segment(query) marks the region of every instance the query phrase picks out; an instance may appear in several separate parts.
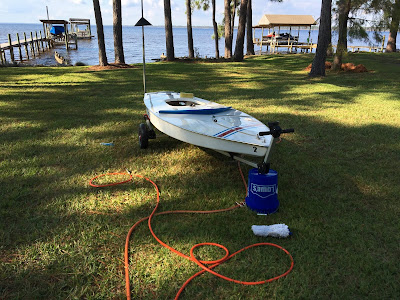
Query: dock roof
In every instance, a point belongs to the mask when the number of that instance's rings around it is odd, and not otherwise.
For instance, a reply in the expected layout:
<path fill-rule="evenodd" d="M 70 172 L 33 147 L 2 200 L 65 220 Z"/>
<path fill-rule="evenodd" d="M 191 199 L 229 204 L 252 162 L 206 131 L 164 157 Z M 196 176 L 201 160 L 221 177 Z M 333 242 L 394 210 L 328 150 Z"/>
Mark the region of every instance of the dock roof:
<path fill-rule="evenodd" d="M 281 26 L 308 26 L 315 25 L 316 23 L 315 19 L 310 15 L 276 15 L 267 14 L 263 15 L 259 22 L 254 28 L 269 28 Z"/>
<path fill-rule="evenodd" d="M 81 23 L 85 24 L 90 23 L 90 19 L 76 18 L 71 18 L 69 19 L 70 23 Z"/>
<path fill-rule="evenodd" d="M 39 20 L 43 23 L 48 24 L 69 24 L 69 22 L 65 20 L 50 20 L 44 19 L 46 20 Z"/>

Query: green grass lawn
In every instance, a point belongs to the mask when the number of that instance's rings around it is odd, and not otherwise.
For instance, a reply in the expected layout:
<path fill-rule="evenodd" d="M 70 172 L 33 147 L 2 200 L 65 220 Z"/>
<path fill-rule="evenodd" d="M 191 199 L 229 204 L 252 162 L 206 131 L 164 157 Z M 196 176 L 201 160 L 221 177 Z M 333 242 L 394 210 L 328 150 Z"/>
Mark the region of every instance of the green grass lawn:
<path fill-rule="evenodd" d="M 400 237 L 400 54 L 348 54 L 347 61 L 364 64 L 371 72 L 358 74 L 348 73 L 328 73 L 326 78 L 309 79 L 304 68 L 313 60 L 311 55 L 266 56 L 247 59 L 242 63 L 155 63 L 147 66 L 147 85 L 149 91 L 167 90 L 193 92 L 196 96 L 232 106 L 266 122 L 278 120 L 284 128 L 293 127 L 297 132 L 285 136 L 272 155 L 272 167 L 279 172 L 279 212 L 269 216 L 259 216 L 245 208 L 213 215 L 168 215 L 154 217 L 153 224 L 156 234 L 173 247 L 187 254 L 193 245 L 200 242 L 213 242 L 225 245 L 232 253 L 250 244 L 261 242 L 276 242 L 291 252 L 295 262 L 294 269 L 288 276 L 272 283 L 256 286 L 236 285 L 207 274 L 193 280 L 180 299 L 394 299 L 400 295 L 399 277 Z M 0 299 L 120 299 L 125 295 L 123 256 L 125 237 L 132 224 L 150 214 L 155 202 L 154 188 L 143 179 L 121 186 L 97 189 L 88 186 L 89 179 L 102 173 L 123 171 L 127 168 L 154 180 L 161 189 L 160 211 L 184 209 L 209 210 L 228 207 L 244 199 L 244 191 L 236 164 L 210 155 L 196 147 L 160 134 L 145 151 L 138 148 L 137 133 L 144 111 L 141 69 L 141 68 L 93 72 L 84 67 L 51 67 L 0 68 Z M 133 299 L 172 299 L 186 279 L 199 270 L 198 266 L 177 256 L 159 245 L 150 234 L 146 224 L 142 224 L 131 238 L 130 271 Z M 258 281 L 278 275 L 288 268 L 289 260 L 279 249 L 257 247 L 240 254 L 216 270 L 222 274 L 240 280 Z M 251 224 L 287 223 L 294 235 L 287 239 L 262 238 L 252 235 Z M 220 258 L 221 251 L 207 246 L 196 253 L 204 259 Z M 115 142 L 115 147 L 100 146 L 101 142 Z"/>

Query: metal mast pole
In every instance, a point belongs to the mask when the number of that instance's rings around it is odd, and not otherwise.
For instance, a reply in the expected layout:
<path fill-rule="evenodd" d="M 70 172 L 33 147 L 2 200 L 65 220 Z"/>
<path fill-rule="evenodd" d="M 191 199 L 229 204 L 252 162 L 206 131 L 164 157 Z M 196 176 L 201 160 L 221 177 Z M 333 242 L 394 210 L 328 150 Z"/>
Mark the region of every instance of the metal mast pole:
<path fill-rule="evenodd" d="M 144 30 L 144 26 L 142 26 L 142 43 L 143 61 L 143 79 L 144 93 L 146 93 L 146 79 L 145 62 L 145 45 Z M 141 10 L 142 18 L 144 17 L 143 8 L 143 0 L 141 0 Z"/>
<path fill-rule="evenodd" d="M 143 79 L 144 93 L 146 93 L 146 80 L 145 61 L 145 45 L 144 30 L 144 26 L 148 26 L 151 25 L 145 18 L 144 20 L 143 5 L 143 0 L 141 0 L 141 13 L 142 17 L 141 18 L 135 25 L 136 26 L 141 26 L 142 28 L 142 43 L 143 61 Z"/>

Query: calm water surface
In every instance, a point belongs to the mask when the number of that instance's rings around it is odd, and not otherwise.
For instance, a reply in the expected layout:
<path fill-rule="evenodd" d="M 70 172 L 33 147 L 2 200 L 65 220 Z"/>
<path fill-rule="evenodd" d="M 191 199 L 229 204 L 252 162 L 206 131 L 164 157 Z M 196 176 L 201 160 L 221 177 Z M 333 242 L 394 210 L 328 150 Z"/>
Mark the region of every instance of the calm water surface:
<path fill-rule="evenodd" d="M 98 46 L 96 34 L 96 26 L 92 26 L 92 33 L 95 37 L 90 40 L 78 40 L 78 50 L 73 49 L 66 51 L 65 46 L 60 46 L 40 54 L 39 58 L 24 62 L 29 64 L 50 65 L 56 65 L 54 57 L 54 51 L 58 52 L 73 64 L 81 62 L 87 65 L 98 65 Z M 142 62 L 142 47 L 141 28 L 132 26 L 123 26 L 123 40 L 125 60 L 129 64 Z M 161 54 L 166 52 L 165 47 L 165 34 L 164 27 L 150 27 L 145 27 L 146 61 L 151 62 L 160 57 Z M 195 52 L 199 57 L 215 57 L 214 41 L 212 38 L 213 32 L 213 28 L 193 28 L 193 33 Z M 16 34 L 18 32 L 22 40 L 24 31 L 29 38 L 31 32 L 43 30 L 42 24 L 0 24 L 0 43 L 4 43 L 8 41 L 7 35 L 11 33 L 12 41 L 16 40 Z M 187 33 L 186 28 L 178 27 L 173 29 L 175 57 L 183 57 L 188 55 L 187 38 Z M 109 62 L 114 62 L 114 48 L 113 41 L 112 26 L 104 26 L 104 31 L 107 57 Z M 300 30 L 300 41 L 306 41 L 308 37 L 308 30 Z M 317 43 L 318 35 L 318 31 L 314 29 L 311 33 L 311 40 Z M 220 39 L 219 44 L 220 50 L 220 54 L 224 54 L 224 39 Z M 365 42 L 353 41 L 348 45 L 365 45 Z M 261 35 L 261 31 L 257 30 L 255 36 L 258 37 Z M 293 31 L 291 35 L 297 35 L 297 31 Z M 388 33 L 384 33 L 388 38 Z M 260 48 L 256 47 L 256 51 Z"/>

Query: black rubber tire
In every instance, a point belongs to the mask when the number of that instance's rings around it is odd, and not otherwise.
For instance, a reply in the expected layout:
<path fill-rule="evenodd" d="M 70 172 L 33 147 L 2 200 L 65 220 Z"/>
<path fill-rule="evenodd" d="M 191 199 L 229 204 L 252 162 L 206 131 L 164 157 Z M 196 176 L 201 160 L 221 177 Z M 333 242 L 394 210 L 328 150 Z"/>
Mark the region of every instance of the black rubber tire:
<path fill-rule="evenodd" d="M 147 125 L 143 123 L 142 122 L 139 126 L 139 134 L 138 132 L 139 138 L 139 145 L 141 149 L 146 149 L 148 146 L 149 135 Z"/>

